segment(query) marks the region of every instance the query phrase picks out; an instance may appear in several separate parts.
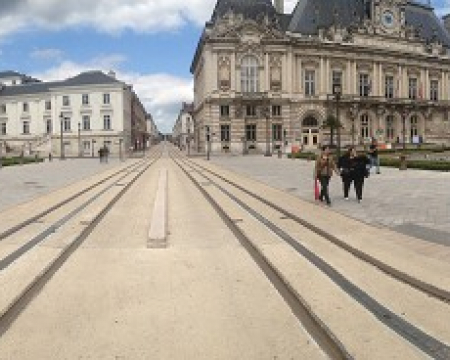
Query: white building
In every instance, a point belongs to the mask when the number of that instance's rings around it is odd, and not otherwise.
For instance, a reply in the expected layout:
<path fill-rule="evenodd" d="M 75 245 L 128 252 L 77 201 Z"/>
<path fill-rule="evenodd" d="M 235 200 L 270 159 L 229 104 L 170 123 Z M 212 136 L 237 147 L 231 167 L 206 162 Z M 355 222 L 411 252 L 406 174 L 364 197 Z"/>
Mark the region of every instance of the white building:
<path fill-rule="evenodd" d="M 12 72 L 0 73 L 0 81 L 2 85 L 0 93 L 0 142 L 3 151 L 31 153 L 39 153 L 46 157 L 50 152 L 55 156 L 60 156 L 62 143 L 65 156 L 96 156 L 100 147 L 107 146 L 113 155 L 131 148 L 135 141 L 133 127 L 146 127 L 146 118 L 147 114 L 143 114 L 142 119 L 133 119 L 133 92 L 131 87 L 115 78 L 115 74 L 111 72 L 107 75 L 99 71 L 89 71 L 63 81 L 43 82 Z"/>
<path fill-rule="evenodd" d="M 183 104 L 172 131 L 172 138 L 174 143 L 178 145 L 182 149 L 187 149 L 190 145 L 192 149 L 195 148 L 196 140 L 196 127 L 192 116 L 193 108 L 193 104 L 182 103 Z"/>

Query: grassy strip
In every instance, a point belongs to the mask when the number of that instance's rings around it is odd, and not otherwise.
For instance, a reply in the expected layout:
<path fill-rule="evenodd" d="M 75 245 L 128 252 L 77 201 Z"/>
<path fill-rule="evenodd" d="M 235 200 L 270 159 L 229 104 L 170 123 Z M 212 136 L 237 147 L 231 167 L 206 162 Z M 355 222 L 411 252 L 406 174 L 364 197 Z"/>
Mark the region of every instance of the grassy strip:
<path fill-rule="evenodd" d="M 450 171 L 450 162 L 446 161 L 420 160 L 407 160 L 407 168 L 426 170 L 439 171 Z M 397 157 L 380 157 L 380 165 L 382 166 L 399 168 L 400 164 L 400 159 Z M 316 156 L 314 153 L 308 152 L 304 152 L 302 153 L 288 154 L 288 158 L 306 159 L 315 160 Z"/>
<path fill-rule="evenodd" d="M 24 157 L 23 159 L 19 157 L 14 157 L 12 158 L 3 158 L 1 159 L 2 163 L 2 166 L 11 166 L 24 164 L 35 163 L 39 163 L 45 161 L 41 158 L 29 157 Z"/>

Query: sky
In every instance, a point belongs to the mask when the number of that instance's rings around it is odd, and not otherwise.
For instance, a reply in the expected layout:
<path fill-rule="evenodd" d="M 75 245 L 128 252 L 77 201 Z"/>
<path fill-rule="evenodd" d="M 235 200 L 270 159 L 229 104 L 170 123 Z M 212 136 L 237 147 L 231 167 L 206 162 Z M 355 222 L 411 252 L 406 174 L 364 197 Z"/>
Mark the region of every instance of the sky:
<path fill-rule="evenodd" d="M 205 23 L 210 19 L 216 0 L 0 0 L 0 71 L 12 70 L 38 78 L 44 81 L 62 80 L 88 70 L 115 71 L 118 79 L 132 85 L 149 113 L 151 113 L 160 131 L 167 134 L 171 131 L 183 102 L 193 101 L 193 81 L 189 70 L 197 44 Z M 450 0 L 431 0 L 439 16 L 450 13 Z M 291 12 L 297 0 L 285 0 L 285 12 Z"/>

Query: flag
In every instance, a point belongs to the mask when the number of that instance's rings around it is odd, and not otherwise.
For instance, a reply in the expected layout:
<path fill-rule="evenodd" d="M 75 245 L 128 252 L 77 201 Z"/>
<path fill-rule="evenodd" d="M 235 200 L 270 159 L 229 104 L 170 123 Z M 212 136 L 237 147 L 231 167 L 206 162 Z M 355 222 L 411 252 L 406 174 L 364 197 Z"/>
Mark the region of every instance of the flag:
<path fill-rule="evenodd" d="M 315 200 L 319 200 L 320 195 L 319 182 L 319 181 L 316 177 L 314 180 L 314 188 L 315 196 Z"/>

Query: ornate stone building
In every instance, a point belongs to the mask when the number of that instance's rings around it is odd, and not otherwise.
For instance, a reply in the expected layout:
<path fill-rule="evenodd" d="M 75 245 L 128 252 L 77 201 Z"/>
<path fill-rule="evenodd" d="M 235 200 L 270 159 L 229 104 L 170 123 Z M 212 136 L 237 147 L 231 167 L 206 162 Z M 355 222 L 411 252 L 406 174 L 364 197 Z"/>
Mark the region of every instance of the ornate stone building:
<path fill-rule="evenodd" d="M 374 136 L 382 143 L 450 143 L 449 113 L 450 87 L 450 36 L 443 23 L 428 4 L 405 0 L 299 0 L 292 14 L 283 14 L 283 0 L 276 1 L 275 7 L 270 0 L 218 0 L 210 21 L 206 25 L 198 45 L 191 68 L 194 79 L 194 113 L 199 149 L 207 149 L 206 140 L 209 131 L 212 152 L 271 152 L 279 148 L 295 146 L 314 148 L 330 141 L 330 129 L 325 126 L 331 115 L 340 120 L 339 139 L 342 145 L 366 143 Z"/>

